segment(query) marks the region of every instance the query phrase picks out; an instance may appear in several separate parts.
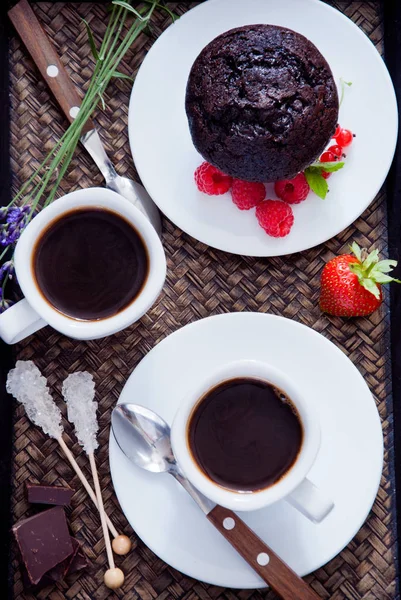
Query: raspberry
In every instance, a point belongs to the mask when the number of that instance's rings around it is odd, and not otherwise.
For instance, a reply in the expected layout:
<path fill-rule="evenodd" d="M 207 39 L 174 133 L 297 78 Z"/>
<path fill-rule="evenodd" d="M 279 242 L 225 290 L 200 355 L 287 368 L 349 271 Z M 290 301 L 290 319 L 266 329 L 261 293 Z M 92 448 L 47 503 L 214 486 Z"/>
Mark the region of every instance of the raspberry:
<path fill-rule="evenodd" d="M 298 173 L 293 179 L 287 180 L 276 181 L 274 187 L 275 192 L 278 197 L 289 204 L 297 204 L 303 201 L 307 198 L 310 188 L 305 176 L 303 173 Z"/>
<path fill-rule="evenodd" d="M 233 201 L 240 210 L 247 210 L 253 208 L 263 200 L 267 194 L 263 183 L 250 182 L 237 179 L 233 179 L 232 188 L 231 192 Z"/>
<path fill-rule="evenodd" d="M 289 234 L 294 221 L 294 217 L 292 209 L 288 204 L 277 200 L 270 200 L 270 199 L 260 203 L 256 208 L 256 214 L 259 224 L 265 231 L 269 235 L 277 238 L 284 237 Z"/>
<path fill-rule="evenodd" d="M 203 162 L 195 171 L 194 178 L 199 191 L 203 192 L 209 195 L 220 195 L 225 193 L 230 189 L 232 182 L 232 178 L 218 170 L 217 168 L 207 162 Z"/>

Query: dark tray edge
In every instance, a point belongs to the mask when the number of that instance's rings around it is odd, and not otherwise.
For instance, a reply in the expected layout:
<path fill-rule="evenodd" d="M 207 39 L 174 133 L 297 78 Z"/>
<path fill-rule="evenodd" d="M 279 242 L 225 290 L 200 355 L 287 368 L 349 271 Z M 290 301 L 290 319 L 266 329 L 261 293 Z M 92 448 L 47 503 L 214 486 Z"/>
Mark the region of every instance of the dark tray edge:
<path fill-rule="evenodd" d="M 401 557 L 401 437 L 399 433 L 401 429 L 401 285 L 390 285 L 390 324 L 392 383 L 393 409 L 393 437 L 395 488 L 395 505 L 397 524 L 397 538 L 398 572 L 396 598 L 400 598 L 399 561 Z M 401 136 L 399 135 L 393 163 L 386 181 L 386 186 L 388 230 L 388 241 L 389 255 L 393 258 L 401 261 Z M 401 54 L 401 3 L 390 0 L 382 0 L 383 13 L 385 60 L 393 81 L 399 107 L 401 107 L 401 64 L 399 58 Z M 401 263 L 397 268 L 397 277 L 401 277 Z"/>
<path fill-rule="evenodd" d="M 10 529 L 11 523 L 10 502 L 11 498 L 12 448 L 13 433 L 12 428 L 13 404 L 5 392 L 5 377 L 13 361 L 13 350 L 0 341 L 0 421 L 2 430 L 0 437 L 0 594 L 2 598 L 12 598 L 12 575 L 10 561 Z M 395 485 L 395 506 L 397 521 L 397 554 L 401 557 L 401 435 L 395 435 L 401 428 L 401 286 L 392 285 L 390 295 L 391 317 L 391 356 L 394 423 L 393 430 Z M 8 205 L 11 197 L 11 172 L 9 150 L 9 91 L 8 52 L 9 27 L 7 20 L 7 3 L 0 3 L 0 125 L 1 129 L 0 142 L 0 206 Z M 383 11 L 385 55 L 387 66 L 393 80 L 399 106 L 401 107 L 401 64 L 397 57 L 401 56 L 401 3 L 390 0 L 381 0 Z M 393 163 L 386 182 L 388 219 L 389 255 L 401 261 L 401 142 L 399 138 Z M 395 600 L 399 599 L 399 573 L 398 571 L 396 596 Z M 401 264 L 397 270 L 397 276 L 401 278 Z"/>

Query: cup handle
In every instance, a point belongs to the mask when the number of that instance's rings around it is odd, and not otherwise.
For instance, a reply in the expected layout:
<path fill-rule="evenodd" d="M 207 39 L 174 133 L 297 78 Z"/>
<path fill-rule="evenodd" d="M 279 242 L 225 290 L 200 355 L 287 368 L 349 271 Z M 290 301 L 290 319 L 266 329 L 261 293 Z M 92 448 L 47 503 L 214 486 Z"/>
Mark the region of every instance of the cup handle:
<path fill-rule="evenodd" d="M 47 325 L 47 324 L 34 310 L 25 298 L 0 314 L 0 336 L 4 342 L 11 345 L 19 342 Z"/>
<path fill-rule="evenodd" d="M 334 503 L 319 490 L 309 479 L 305 478 L 301 483 L 286 499 L 290 504 L 310 520 L 315 523 L 319 523 L 325 519 L 334 507 Z"/>

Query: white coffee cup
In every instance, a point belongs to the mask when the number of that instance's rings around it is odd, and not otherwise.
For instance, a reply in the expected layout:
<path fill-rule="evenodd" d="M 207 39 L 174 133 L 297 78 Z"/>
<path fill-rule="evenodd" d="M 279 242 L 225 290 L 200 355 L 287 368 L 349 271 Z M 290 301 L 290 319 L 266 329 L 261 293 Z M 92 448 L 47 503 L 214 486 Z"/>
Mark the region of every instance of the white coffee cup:
<path fill-rule="evenodd" d="M 47 325 L 51 325 L 55 329 L 69 337 L 82 340 L 98 339 L 115 333 L 127 327 L 142 317 L 156 300 L 163 286 L 166 275 L 166 260 L 162 244 L 154 228 L 142 213 L 127 200 L 118 194 L 105 188 L 89 188 L 72 192 L 57 200 L 37 214 L 22 233 L 15 250 L 15 270 L 24 298 L 0 315 L 0 336 L 6 343 L 11 344 L 18 342 Z M 39 290 L 33 274 L 32 258 L 35 245 L 44 230 L 55 220 L 74 209 L 88 207 L 105 208 L 119 214 L 135 228 L 142 238 L 147 250 L 149 259 L 149 273 L 140 293 L 128 306 L 116 314 L 104 319 L 84 321 L 67 316 L 56 310 L 44 297 Z"/>
<path fill-rule="evenodd" d="M 173 450 L 177 461 L 183 472 L 192 484 L 211 500 L 222 506 L 238 511 L 249 511 L 262 508 L 280 500 L 285 499 L 312 521 L 318 524 L 326 517 L 335 505 L 306 477 L 315 461 L 320 445 L 320 426 L 316 412 L 289 377 L 266 363 L 252 360 L 243 360 L 225 365 L 205 378 L 200 385 L 191 390 L 182 401 L 173 421 L 171 436 Z M 238 492 L 221 486 L 210 479 L 197 464 L 189 447 L 188 430 L 190 419 L 196 407 L 210 390 L 219 384 L 234 378 L 253 378 L 271 383 L 287 394 L 297 411 L 303 428 L 303 439 L 301 448 L 295 461 L 288 471 L 275 483 L 264 489 L 253 492 Z"/>

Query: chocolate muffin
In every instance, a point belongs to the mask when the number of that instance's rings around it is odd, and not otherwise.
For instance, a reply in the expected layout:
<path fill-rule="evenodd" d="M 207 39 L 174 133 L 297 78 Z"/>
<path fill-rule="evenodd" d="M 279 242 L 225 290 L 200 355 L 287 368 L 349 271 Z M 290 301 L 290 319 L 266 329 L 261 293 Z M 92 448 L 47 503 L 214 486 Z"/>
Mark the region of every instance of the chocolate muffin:
<path fill-rule="evenodd" d="M 336 86 L 329 65 L 317 48 L 304 36 L 287 28 L 264 24 L 258 24 L 232 29 L 217 37 L 204 48 L 193 64 L 188 81 L 186 95 L 186 110 L 194 145 L 203 157 L 222 171 L 236 178 L 252 181 L 273 181 L 293 177 L 314 161 L 324 149 L 335 129 L 338 118 L 338 98 Z"/>

